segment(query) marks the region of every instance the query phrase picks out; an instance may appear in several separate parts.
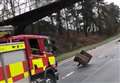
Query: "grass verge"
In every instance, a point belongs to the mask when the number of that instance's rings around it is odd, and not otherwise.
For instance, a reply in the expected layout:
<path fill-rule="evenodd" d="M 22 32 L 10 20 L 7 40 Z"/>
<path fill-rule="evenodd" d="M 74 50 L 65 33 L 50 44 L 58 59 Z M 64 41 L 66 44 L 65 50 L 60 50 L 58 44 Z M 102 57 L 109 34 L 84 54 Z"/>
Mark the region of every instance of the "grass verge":
<path fill-rule="evenodd" d="M 94 44 L 83 47 L 80 48 L 67 53 L 62 54 L 58 56 L 57 57 L 58 62 L 62 61 L 69 58 L 73 56 L 77 53 L 78 53 L 82 50 L 87 50 L 85 51 L 92 49 L 93 49 L 99 46 L 107 43 L 120 37 L 120 34 L 117 35 L 109 38 L 108 38 L 104 40 L 103 41 L 96 44 Z"/>

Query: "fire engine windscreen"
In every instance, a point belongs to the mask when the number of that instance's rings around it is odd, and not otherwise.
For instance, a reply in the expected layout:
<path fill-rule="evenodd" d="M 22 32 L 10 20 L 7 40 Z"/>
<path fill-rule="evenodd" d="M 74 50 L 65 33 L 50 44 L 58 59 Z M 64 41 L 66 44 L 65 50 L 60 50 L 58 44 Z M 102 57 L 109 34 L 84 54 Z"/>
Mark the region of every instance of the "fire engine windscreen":
<path fill-rule="evenodd" d="M 39 48 L 38 42 L 37 39 L 29 39 L 29 43 L 31 48 L 32 54 L 39 54 L 40 53 Z"/>
<path fill-rule="evenodd" d="M 50 52 L 55 53 L 56 50 L 55 43 L 52 43 L 52 41 L 48 39 L 45 39 L 45 47 L 46 51 Z"/>

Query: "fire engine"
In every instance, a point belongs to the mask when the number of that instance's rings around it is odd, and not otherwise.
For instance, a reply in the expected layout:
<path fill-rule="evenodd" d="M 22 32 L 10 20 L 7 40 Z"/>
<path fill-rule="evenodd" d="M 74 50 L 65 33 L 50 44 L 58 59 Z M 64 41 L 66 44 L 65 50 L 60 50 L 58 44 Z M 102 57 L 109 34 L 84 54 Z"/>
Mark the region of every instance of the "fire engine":
<path fill-rule="evenodd" d="M 52 45 L 50 41 L 50 38 L 46 36 L 36 35 L 25 35 L 9 36 L 5 36 L 7 35 L 0 37 L 0 83 L 57 83 L 58 77 L 57 65 L 55 57 L 55 55 L 52 51 Z"/>

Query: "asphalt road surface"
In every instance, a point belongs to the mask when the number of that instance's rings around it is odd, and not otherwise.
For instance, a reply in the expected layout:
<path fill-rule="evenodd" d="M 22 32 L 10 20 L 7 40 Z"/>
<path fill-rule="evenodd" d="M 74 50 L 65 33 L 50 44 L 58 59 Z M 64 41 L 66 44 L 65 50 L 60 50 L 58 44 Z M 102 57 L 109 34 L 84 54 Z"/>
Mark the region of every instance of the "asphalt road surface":
<path fill-rule="evenodd" d="M 93 57 L 88 66 L 86 67 L 79 67 L 79 69 L 76 65 L 78 64 L 73 62 L 73 57 L 64 61 L 60 63 L 58 69 L 59 69 L 60 77 L 60 81 L 59 79 L 58 83 L 120 83 L 120 43 L 116 42 L 119 40 L 117 39 L 115 40 L 103 45 L 96 48 L 88 51 L 89 53 L 93 55 Z"/>

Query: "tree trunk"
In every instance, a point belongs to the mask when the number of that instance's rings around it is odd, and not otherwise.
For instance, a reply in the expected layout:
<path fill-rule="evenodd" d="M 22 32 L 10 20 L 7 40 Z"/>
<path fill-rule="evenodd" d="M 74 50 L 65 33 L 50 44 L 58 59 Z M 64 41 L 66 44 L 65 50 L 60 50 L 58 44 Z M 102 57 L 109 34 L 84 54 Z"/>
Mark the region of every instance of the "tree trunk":
<path fill-rule="evenodd" d="M 88 36 L 87 27 L 87 23 L 88 22 L 84 21 L 84 33 L 87 38 Z"/>
<path fill-rule="evenodd" d="M 61 34 L 63 33 L 63 29 L 60 17 L 61 17 L 60 12 L 61 11 L 57 12 L 57 21 L 58 33 Z"/>

